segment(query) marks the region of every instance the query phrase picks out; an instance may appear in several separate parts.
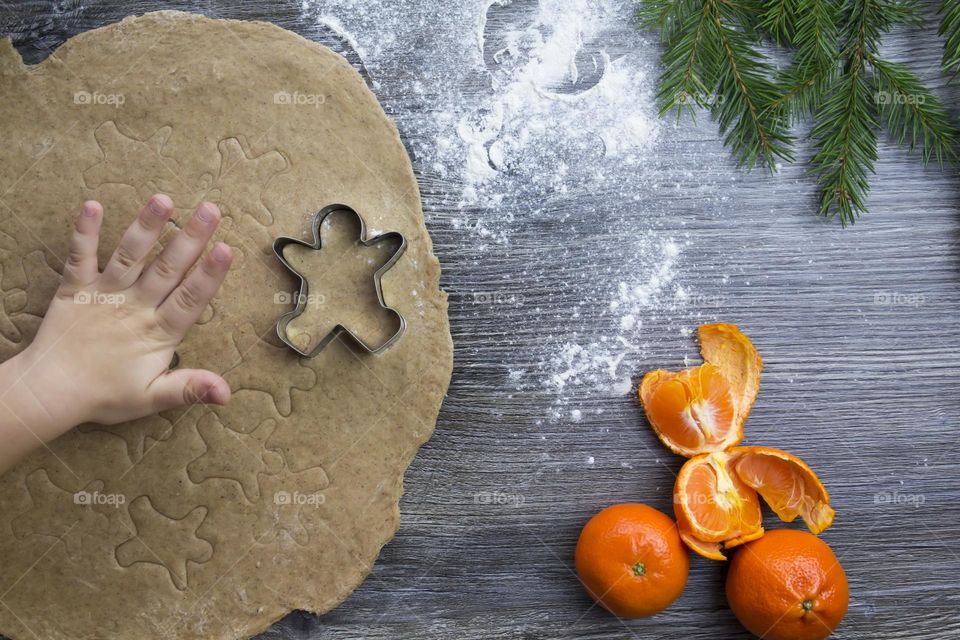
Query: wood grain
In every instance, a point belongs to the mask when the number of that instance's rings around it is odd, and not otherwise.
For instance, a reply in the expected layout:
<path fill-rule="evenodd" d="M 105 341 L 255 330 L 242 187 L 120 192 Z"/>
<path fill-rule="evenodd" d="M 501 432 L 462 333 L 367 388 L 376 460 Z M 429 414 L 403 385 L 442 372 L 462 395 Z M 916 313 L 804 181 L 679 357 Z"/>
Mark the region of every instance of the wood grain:
<path fill-rule="evenodd" d="M 579 527 L 597 510 L 616 501 L 643 501 L 669 513 L 672 482 L 681 461 L 657 444 L 632 396 L 578 397 L 585 416 L 580 423 L 547 420 L 555 398 L 546 389 L 518 392 L 505 374 L 548 335 L 563 330 L 572 296 L 563 285 L 573 273 L 601 278 L 607 257 L 600 249 L 618 233 L 593 212 L 610 206 L 687 240 L 680 264 L 684 281 L 717 296 L 698 319 L 661 314 L 643 320 L 651 340 L 643 367 L 676 366 L 697 347 L 678 327 L 715 319 L 739 323 L 755 340 L 766 363 L 760 398 L 748 424 L 748 443 L 782 447 L 803 457 L 821 474 L 833 497 L 839 518 L 824 536 L 842 560 L 851 583 L 851 610 L 835 637 L 859 640 L 896 637 L 929 640 L 960 636 L 956 574 L 960 573 L 960 442 L 960 365 L 958 175 L 925 168 L 884 140 L 867 217 L 846 231 L 814 217 L 815 186 L 797 165 L 775 177 L 737 172 L 710 122 L 685 123 L 660 144 L 654 179 L 644 183 L 641 206 L 583 186 L 551 202 L 556 217 L 517 223 L 509 250 L 479 253 L 475 236 L 455 225 L 456 185 L 430 171 L 430 155 L 414 154 L 426 215 L 445 273 L 456 349 L 456 373 L 434 437 L 421 451 L 406 476 L 402 526 L 364 585 L 341 607 L 322 617 L 294 613 L 263 635 L 264 639 L 345 638 L 748 638 L 724 604 L 722 565 L 695 558 L 686 592 L 670 610 L 650 620 L 621 622 L 591 605 L 570 569 Z M 300 14 L 299 2 L 197 2 L 0 0 L 0 34 L 10 34 L 27 60 L 35 63 L 70 36 L 131 14 L 162 8 L 196 10 L 218 17 L 266 19 L 343 51 L 344 43 Z M 890 57 L 907 62 L 936 86 L 957 117 L 959 90 L 941 80 L 935 21 L 920 29 L 899 31 L 884 40 Z M 396 118 L 409 149 L 429 148 L 412 124 L 432 106 L 409 88 L 417 69 L 412 43 L 408 75 L 376 78 L 385 110 Z M 533 303 L 508 309 L 473 304 L 471 296 L 494 276 L 504 276 Z M 566 215 L 578 223 L 576 235 L 561 234 L 552 243 L 566 243 L 561 265 L 543 234 L 563 232 Z M 585 306 L 583 323 L 602 322 L 602 309 Z M 520 276 L 529 265 L 544 266 L 531 281 Z M 508 499 L 483 503 L 489 492 L 502 492 Z M 483 91 L 483 78 L 462 91 Z M 348 59 L 361 68 L 360 58 L 347 50 Z"/>

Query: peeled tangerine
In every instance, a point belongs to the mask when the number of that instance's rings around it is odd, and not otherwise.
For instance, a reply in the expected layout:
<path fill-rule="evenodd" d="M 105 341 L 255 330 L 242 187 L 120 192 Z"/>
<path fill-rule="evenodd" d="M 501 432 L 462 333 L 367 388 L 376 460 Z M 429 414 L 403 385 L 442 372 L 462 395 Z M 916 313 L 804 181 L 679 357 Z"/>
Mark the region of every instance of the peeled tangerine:
<path fill-rule="evenodd" d="M 705 364 L 679 372 L 656 370 L 645 374 L 638 393 L 649 421 L 662 442 L 677 454 L 690 457 L 706 453 L 723 451 L 739 443 L 743 436 L 743 426 L 758 393 L 762 359 L 748 338 L 732 324 L 710 324 L 699 327 L 699 339 Z"/>
<path fill-rule="evenodd" d="M 651 425 L 663 443 L 676 453 L 690 458 L 681 469 L 675 487 L 675 512 L 681 537 L 692 550 L 708 558 L 725 560 L 723 551 L 764 535 L 759 500 L 760 496 L 782 520 L 789 522 L 800 516 L 814 533 L 819 533 L 831 525 L 834 516 L 827 491 L 812 470 L 799 458 L 780 450 L 762 447 L 735 447 L 743 439 L 743 426 L 757 396 L 763 362 L 750 340 L 733 324 L 709 324 L 701 326 L 698 332 L 704 364 L 678 372 L 655 370 L 644 375 L 639 391 L 640 399 Z"/>
<path fill-rule="evenodd" d="M 783 521 L 791 522 L 799 515 L 813 533 L 820 533 L 832 524 L 834 511 L 829 504 L 829 495 L 817 476 L 802 460 L 784 451 L 765 447 L 734 447 L 727 451 L 704 454 L 688 460 L 681 469 L 675 486 L 674 506 L 681 537 L 692 550 L 708 559 L 725 560 L 722 551 L 763 536 L 758 494 Z"/>

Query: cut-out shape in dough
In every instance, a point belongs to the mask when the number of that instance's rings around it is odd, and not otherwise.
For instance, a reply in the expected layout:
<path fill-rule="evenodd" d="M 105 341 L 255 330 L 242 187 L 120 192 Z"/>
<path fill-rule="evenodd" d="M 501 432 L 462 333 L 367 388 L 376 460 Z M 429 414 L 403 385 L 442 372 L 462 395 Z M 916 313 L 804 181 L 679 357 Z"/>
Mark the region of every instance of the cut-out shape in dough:
<path fill-rule="evenodd" d="M 301 355 L 314 356 L 340 333 L 347 333 L 365 349 L 374 352 L 387 348 L 403 333 L 404 318 L 386 304 L 381 287 L 381 277 L 399 259 L 405 248 L 405 240 L 398 232 L 385 233 L 366 240 L 364 221 L 355 210 L 344 205 L 329 205 L 314 217 L 313 238 L 309 243 L 289 238 L 278 238 L 274 245 L 276 253 L 283 263 L 301 279 L 301 291 L 290 294 L 296 308 L 282 317 L 278 324 L 278 335 Z"/>
<path fill-rule="evenodd" d="M 19 274 L 10 280 L 22 281 L 22 285 L 0 290 L 0 337 L 7 342 L 15 344 L 31 341 L 35 335 L 44 314 L 60 283 L 60 273 L 48 265 L 43 250 L 32 251 L 21 258 L 12 259 L 6 254 L 4 234 L 0 231 L 0 281 L 6 281 L 8 273 Z"/>
<path fill-rule="evenodd" d="M 167 571 L 175 587 L 183 592 L 187 587 L 187 562 L 204 563 L 213 557 L 213 545 L 196 534 L 207 514 L 207 507 L 197 506 L 181 519 L 172 518 L 156 510 L 147 496 L 140 496 L 130 503 L 128 511 L 135 528 L 132 537 L 116 547 L 116 560 L 121 567 L 130 567 L 137 563 L 146 563 L 159 566 Z"/>
<path fill-rule="evenodd" d="M 293 389 L 308 390 L 314 386 L 317 380 L 315 372 L 307 367 L 299 366 L 291 367 L 290 354 L 286 349 L 272 345 L 261 339 L 253 325 L 248 322 L 234 332 L 233 339 L 240 358 L 239 362 L 224 373 L 224 378 L 234 390 L 243 389 L 256 389 L 265 391 L 273 397 L 278 412 L 284 416 L 290 415 L 292 408 L 292 400 L 291 393 Z"/>
<path fill-rule="evenodd" d="M 91 423 L 80 425 L 79 430 L 84 433 L 103 432 L 111 434 L 122 439 L 126 446 L 128 455 L 132 463 L 139 463 L 153 444 L 168 439 L 172 433 L 174 425 L 165 417 L 159 414 L 145 417 L 130 423 L 115 425 L 106 425 Z"/>
<path fill-rule="evenodd" d="M 299 545 L 306 545 L 309 540 L 309 533 L 301 518 L 301 513 L 306 509 L 316 509 L 321 507 L 325 500 L 322 491 L 330 484 L 326 472 L 320 467 L 312 467 L 299 472 L 292 471 L 285 459 L 283 468 L 277 474 L 263 477 L 261 481 L 261 507 L 258 520 L 254 530 L 255 539 L 261 543 L 269 543 L 276 539 L 281 533 L 285 533 Z"/>
<path fill-rule="evenodd" d="M 4 291 L 8 291 L 27 286 L 26 278 L 21 266 L 21 262 L 23 254 L 23 248 L 20 241 L 8 232 L 12 232 L 11 227 L 19 226 L 9 211 L 0 219 L 0 267 L 2 267 L 2 279 L 0 279 L 0 286 Z"/>
<path fill-rule="evenodd" d="M 178 194 L 187 190 L 180 176 L 180 166 L 174 158 L 163 155 L 163 149 L 173 130 L 170 126 L 160 128 L 144 141 L 122 133 L 114 121 L 108 121 L 98 127 L 93 133 L 102 155 L 102 161 L 84 170 L 84 178 L 89 188 L 94 189 L 104 184 L 130 184 L 132 177 L 136 183 L 131 185 L 137 190 L 139 198 L 144 201 L 158 191 L 170 194 Z"/>
<path fill-rule="evenodd" d="M 0 336 L 9 342 L 14 343 L 19 342 L 20 338 L 20 333 L 13 321 L 10 309 L 19 303 L 15 301 L 22 295 L 22 290 L 15 290 L 11 291 L 0 291 Z"/>
<path fill-rule="evenodd" d="M 217 203 L 225 217 L 231 217 L 239 220 L 245 213 L 250 215 L 259 223 L 263 225 L 273 224 L 273 216 L 261 200 L 262 194 L 266 189 L 269 182 L 277 175 L 287 170 L 288 163 L 285 157 L 277 151 L 271 151 L 258 156 L 249 153 L 238 138 L 230 138 L 219 141 L 220 164 L 216 176 L 205 176 L 210 185 L 206 198 Z"/>
<path fill-rule="evenodd" d="M 27 278 L 26 295 L 25 304 L 19 312 L 42 318 L 45 314 L 48 307 L 60 284 L 61 278 L 60 273 L 49 266 L 42 251 L 35 251 L 24 257 L 23 262 L 23 268 Z"/>
<path fill-rule="evenodd" d="M 69 557 L 76 558 L 80 555 L 83 532 L 88 533 L 95 524 L 94 520 L 107 518 L 104 514 L 95 509 L 100 503 L 87 497 L 98 494 L 104 486 L 102 481 L 93 481 L 79 492 L 66 491 L 53 483 L 44 469 L 38 469 L 24 479 L 33 505 L 31 509 L 15 517 L 11 523 L 14 534 L 21 539 L 32 535 L 45 536 L 64 543 Z M 50 512 L 59 513 L 71 513 L 71 518 L 49 518 Z"/>
<path fill-rule="evenodd" d="M 272 254 L 273 235 L 270 231 L 270 227 L 259 223 L 252 215 L 246 214 L 236 219 L 228 219 L 220 224 L 224 227 L 224 241 L 231 245 L 237 252 L 231 267 L 231 274 L 235 270 L 242 267 L 245 261 L 250 261 L 254 262 L 253 268 L 266 270 L 268 272 L 280 271 L 275 266 L 275 260 Z"/>
<path fill-rule="evenodd" d="M 224 426 L 216 414 L 208 413 L 199 421 L 197 428 L 207 448 L 205 452 L 187 465 L 187 473 L 191 480 L 197 484 L 210 480 L 223 480 L 239 484 L 246 498 L 253 504 L 260 496 L 259 476 L 279 473 L 283 466 L 283 459 L 279 453 L 266 449 L 266 442 L 276 427 L 275 420 L 266 420 L 248 434 L 239 433 Z"/>

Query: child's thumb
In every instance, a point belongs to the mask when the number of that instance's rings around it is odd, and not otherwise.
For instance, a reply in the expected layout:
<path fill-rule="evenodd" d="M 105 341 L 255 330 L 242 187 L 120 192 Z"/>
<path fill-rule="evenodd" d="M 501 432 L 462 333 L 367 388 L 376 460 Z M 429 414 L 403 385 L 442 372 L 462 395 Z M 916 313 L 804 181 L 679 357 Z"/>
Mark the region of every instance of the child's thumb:
<path fill-rule="evenodd" d="M 153 399 L 154 410 L 158 412 L 197 403 L 224 405 L 229 400 L 231 393 L 229 386 L 225 380 L 214 372 L 198 369 L 176 369 L 165 373 L 153 381 L 150 387 Z"/>

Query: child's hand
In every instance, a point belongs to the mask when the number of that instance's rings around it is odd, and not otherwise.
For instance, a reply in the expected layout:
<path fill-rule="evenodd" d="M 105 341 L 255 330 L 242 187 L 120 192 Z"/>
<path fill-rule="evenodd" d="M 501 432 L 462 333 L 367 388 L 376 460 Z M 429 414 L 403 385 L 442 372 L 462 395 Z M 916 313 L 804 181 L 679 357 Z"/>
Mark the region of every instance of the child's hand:
<path fill-rule="evenodd" d="M 192 271 L 220 220 L 219 210 L 211 203 L 201 203 L 183 229 L 169 242 L 157 258 L 147 264 L 147 258 L 173 212 L 171 199 L 159 194 L 150 200 L 124 235 L 102 273 L 98 271 L 97 248 L 103 211 L 99 202 L 85 202 L 71 242 L 61 285 L 50 305 L 33 343 L 17 356 L 0 366 L 0 430 L 9 431 L 12 422 L 27 449 L 39 440 L 46 441 L 83 422 L 119 423 L 195 402 L 223 404 L 230 398 L 230 388 L 220 375 L 206 370 L 168 370 L 178 344 L 197 320 L 226 277 L 232 258 L 231 248 L 218 242 Z M 9 450 L 0 455 L 0 471 L 4 466 Z"/>

